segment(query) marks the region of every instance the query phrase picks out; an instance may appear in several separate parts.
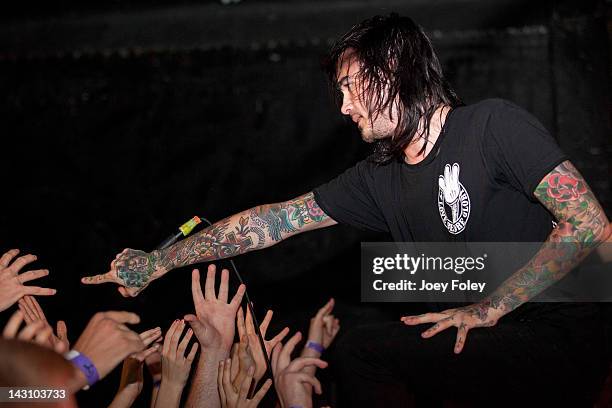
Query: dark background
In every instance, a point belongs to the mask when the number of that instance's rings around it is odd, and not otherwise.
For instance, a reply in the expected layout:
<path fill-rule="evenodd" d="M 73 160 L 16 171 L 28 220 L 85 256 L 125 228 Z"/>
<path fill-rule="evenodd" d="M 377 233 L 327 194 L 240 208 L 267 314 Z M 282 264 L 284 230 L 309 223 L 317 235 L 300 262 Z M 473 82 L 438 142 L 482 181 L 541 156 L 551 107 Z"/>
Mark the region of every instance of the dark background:
<path fill-rule="evenodd" d="M 284 200 L 301 194 L 330 179 L 368 154 L 369 150 L 351 124 L 340 115 L 319 64 L 333 40 L 363 18 L 395 11 L 412 17 L 429 32 L 451 83 L 467 104 L 492 96 L 509 99 L 533 113 L 552 133 L 585 176 L 610 217 L 612 213 L 610 120 L 609 113 L 609 2 L 599 1 L 362 1 L 244 1 L 227 4 L 216 1 L 60 1 L 40 3 L 25 0 L 6 8 L 0 19 L 0 172 L 1 176 L 0 251 L 16 247 L 40 257 L 30 268 L 49 268 L 52 275 L 39 283 L 59 289 L 56 296 L 40 300 L 51 322 L 65 318 L 73 342 L 93 312 L 112 309 L 136 311 L 143 319 L 138 331 L 159 325 L 165 330 L 173 320 L 192 310 L 189 267 L 172 272 L 135 299 L 124 300 L 113 285 L 83 287 L 79 277 L 106 272 L 110 261 L 124 247 L 151 249 L 192 215 L 204 216 L 214 221 L 254 205 Z M 411 306 L 359 304 L 359 242 L 388 238 L 340 226 L 291 239 L 265 251 L 248 254 L 236 259 L 260 315 L 270 306 L 275 312 L 272 334 L 286 325 L 306 331 L 309 317 L 331 296 L 337 298 L 336 314 L 341 318 L 344 331 L 358 322 L 396 319 Z M 79 399 L 83 406 L 106 406 L 118 382 L 118 371 Z M 326 387 L 327 395 L 334 401 L 334 386 Z M 11 314 L 7 311 L 0 316 L 0 324 Z"/>

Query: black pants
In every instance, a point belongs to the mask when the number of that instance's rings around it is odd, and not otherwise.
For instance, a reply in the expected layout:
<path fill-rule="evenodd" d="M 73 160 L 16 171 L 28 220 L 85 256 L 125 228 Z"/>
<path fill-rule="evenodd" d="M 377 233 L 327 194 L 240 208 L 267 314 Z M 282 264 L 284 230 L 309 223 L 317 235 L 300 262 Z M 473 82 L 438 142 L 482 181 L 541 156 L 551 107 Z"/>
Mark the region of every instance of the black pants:
<path fill-rule="evenodd" d="M 591 406 L 606 373 L 607 357 L 604 345 L 603 327 L 600 317 L 587 313 L 581 305 L 549 305 L 529 307 L 512 317 L 505 316 L 494 327 L 470 329 L 463 351 L 457 356 L 453 351 L 457 329 L 451 328 L 425 340 L 419 335 L 431 325 L 407 326 L 398 321 L 357 327 L 339 339 L 333 361 L 341 386 L 341 407 L 411 407 L 417 400 L 417 406 L 442 406 L 442 401 L 451 401 L 469 406 L 540 406 L 573 407 Z"/>

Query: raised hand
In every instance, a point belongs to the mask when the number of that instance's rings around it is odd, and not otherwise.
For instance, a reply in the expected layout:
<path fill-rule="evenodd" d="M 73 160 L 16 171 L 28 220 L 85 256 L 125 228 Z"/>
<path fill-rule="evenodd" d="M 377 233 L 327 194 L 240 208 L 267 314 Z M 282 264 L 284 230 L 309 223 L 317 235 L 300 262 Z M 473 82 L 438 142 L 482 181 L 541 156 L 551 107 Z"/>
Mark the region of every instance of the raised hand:
<path fill-rule="evenodd" d="M 241 309 L 238 312 L 237 321 L 238 323 L 239 337 L 248 336 L 251 351 L 255 364 L 255 379 L 258 383 L 266 373 L 266 358 L 260 344 L 249 308 L 248 308 L 245 322 L 242 317 L 243 313 Z M 270 340 L 265 340 L 266 333 L 273 315 L 273 310 L 268 310 L 260 326 L 260 331 L 263 338 L 264 338 L 265 352 L 269 357 L 273 348 L 283 340 L 289 332 L 289 328 L 286 327 Z"/>
<path fill-rule="evenodd" d="M 305 371 L 305 368 L 312 366 L 323 368 L 327 367 L 327 363 L 317 358 L 300 357 L 291 361 L 291 355 L 296 345 L 301 339 L 301 333 L 297 332 L 284 346 L 280 343 L 276 345 L 272 352 L 272 368 L 274 376 L 274 383 L 279 399 L 282 408 L 287 408 L 293 406 L 299 406 L 303 408 L 307 408 L 312 407 L 312 388 L 318 394 L 322 394 L 322 388 L 320 382 L 311 374 Z"/>
<path fill-rule="evenodd" d="M 160 251 L 153 251 L 149 253 L 143 251 L 131 249 L 125 249 L 110 263 L 110 269 L 107 273 L 82 278 L 81 282 L 85 284 L 97 284 L 111 282 L 121 285 L 118 289 L 122 296 L 127 297 L 132 297 L 136 296 L 150 284 L 154 280 L 165 274 L 169 270 L 162 260 Z"/>
<path fill-rule="evenodd" d="M 155 403 L 155 407 L 165 408 L 178 407 L 180 402 L 182 391 L 188 379 L 192 363 L 198 350 L 198 344 L 194 343 L 186 356 L 185 353 L 194 331 L 190 329 L 183 335 L 185 324 L 182 320 L 175 320 L 166 334 L 162 351 L 162 377 L 160 389 Z"/>
<path fill-rule="evenodd" d="M 216 269 L 215 265 L 209 265 L 205 285 L 205 295 L 202 294 L 199 270 L 195 268 L 192 273 L 192 294 L 196 315 L 185 315 L 184 320 L 189 322 L 203 349 L 210 348 L 222 350 L 226 353 L 230 350 L 233 342 L 235 330 L 234 319 L 245 291 L 245 286 L 241 284 L 230 302 L 228 302 L 229 273 L 227 269 L 222 270 L 218 297 L 215 293 L 215 279 Z"/>
<path fill-rule="evenodd" d="M 46 325 L 40 320 L 29 323 L 21 330 L 19 330 L 24 320 L 24 315 L 22 311 L 18 310 L 11 317 L 5 326 L 2 337 L 6 339 L 16 339 L 22 341 L 31 342 L 53 350 L 49 339 L 52 334 L 52 330 L 50 326 Z"/>
<path fill-rule="evenodd" d="M 315 316 L 311 319 L 309 328 L 307 345 L 303 350 L 301 355 L 304 357 L 319 357 L 322 353 L 316 349 L 316 346 L 308 347 L 308 344 L 312 344 L 321 345 L 325 350 L 329 347 L 339 331 L 340 327 L 339 319 L 337 319 L 332 313 L 334 305 L 334 300 L 332 297 L 323 307 L 319 309 Z"/>
<path fill-rule="evenodd" d="M 43 322 L 45 327 L 51 328 L 42 309 L 34 296 L 26 295 L 18 301 L 19 308 L 22 312 L 26 323 L 29 324 L 39 321 Z M 70 349 L 70 344 L 67 335 L 67 328 L 64 321 L 61 320 L 57 322 L 56 334 L 51 329 L 51 334 L 49 337 L 47 347 L 53 349 L 58 353 L 64 353 Z"/>
<path fill-rule="evenodd" d="M 184 336 L 182 334 L 186 324 L 181 320 L 175 320 L 169 329 L 166 335 L 162 350 L 162 385 L 166 384 L 178 387 L 182 390 L 188 379 L 191 366 L 198 349 L 198 343 L 194 343 L 186 356 L 185 353 L 188 345 L 193 335 L 193 329 L 188 329 Z"/>
<path fill-rule="evenodd" d="M 161 356 L 162 344 L 158 343 L 155 352 L 151 353 L 150 355 L 145 358 L 145 363 L 153 381 L 156 382 L 160 382 L 162 374 L 161 363 Z M 157 339 L 156 342 L 160 342 L 160 339 Z"/>
<path fill-rule="evenodd" d="M 109 408 L 127 408 L 131 406 L 142 390 L 144 381 L 143 370 L 144 363 L 147 358 L 158 351 L 160 347 L 159 343 L 154 343 L 151 347 L 129 356 L 123 361 L 121 377 L 119 388 Z M 158 339 L 161 335 L 161 331 L 156 328 L 144 332 L 139 335 L 145 344 L 150 344 Z"/>
<path fill-rule="evenodd" d="M 34 255 L 28 254 L 14 259 L 19 253 L 19 249 L 13 249 L 0 256 L 0 312 L 7 309 L 25 295 L 31 295 L 46 296 L 55 294 L 57 290 L 34 286 L 24 286 L 25 282 L 37 279 L 48 275 L 49 271 L 45 269 L 33 270 L 19 274 L 20 270 L 29 263 L 33 262 L 38 258 Z"/>
<path fill-rule="evenodd" d="M 157 337 L 152 334 L 145 334 L 145 341 L 135 332 L 129 329 L 125 324 L 138 324 L 141 320 L 135 313 L 117 311 L 97 312 L 89 322 L 77 341 L 73 349 L 88 357 L 96 367 L 100 380 L 104 377 L 114 368 L 129 355 L 140 352 Z M 161 335 L 161 330 L 157 329 Z"/>
<path fill-rule="evenodd" d="M 231 378 L 233 386 L 237 391 L 242 383 L 242 382 L 251 368 L 255 368 L 255 363 L 249 343 L 249 337 L 245 335 L 240 337 L 240 342 L 234 344 L 232 351 L 232 358 L 234 362 L 232 366 Z M 244 319 L 242 319 L 242 324 L 244 327 Z M 239 314 L 241 314 L 241 309 L 239 309 Z"/>
<path fill-rule="evenodd" d="M 446 329 L 454 326 L 458 328 L 454 351 L 457 354 L 463 350 L 469 329 L 480 327 L 493 327 L 503 315 L 499 310 L 484 302 L 453 309 L 446 310 L 439 313 L 428 313 L 417 316 L 405 316 L 401 318 L 404 324 L 409 325 L 415 325 L 427 323 L 436 323 L 421 334 L 423 338 L 429 338 Z"/>
<path fill-rule="evenodd" d="M 236 388 L 232 383 L 231 374 L 233 365 L 240 363 L 234 359 L 229 359 L 219 362 L 219 366 L 217 375 L 218 389 L 222 408 L 253 408 L 257 407 L 273 383 L 269 378 L 250 400 L 248 397 L 250 388 L 253 381 L 254 367 L 250 367 Z"/>

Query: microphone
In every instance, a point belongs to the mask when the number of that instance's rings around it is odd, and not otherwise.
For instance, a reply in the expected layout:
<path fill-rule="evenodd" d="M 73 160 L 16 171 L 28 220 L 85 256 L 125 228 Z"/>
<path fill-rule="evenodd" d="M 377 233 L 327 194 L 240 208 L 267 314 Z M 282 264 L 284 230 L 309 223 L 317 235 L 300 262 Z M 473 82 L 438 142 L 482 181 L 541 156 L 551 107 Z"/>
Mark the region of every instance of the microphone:
<path fill-rule="evenodd" d="M 160 244 L 156 248 L 157 250 L 161 250 L 166 248 L 172 245 L 178 241 L 182 237 L 186 237 L 202 220 L 197 216 L 195 216 L 183 224 L 179 227 L 179 231 L 176 233 L 171 235 L 167 238 Z"/>

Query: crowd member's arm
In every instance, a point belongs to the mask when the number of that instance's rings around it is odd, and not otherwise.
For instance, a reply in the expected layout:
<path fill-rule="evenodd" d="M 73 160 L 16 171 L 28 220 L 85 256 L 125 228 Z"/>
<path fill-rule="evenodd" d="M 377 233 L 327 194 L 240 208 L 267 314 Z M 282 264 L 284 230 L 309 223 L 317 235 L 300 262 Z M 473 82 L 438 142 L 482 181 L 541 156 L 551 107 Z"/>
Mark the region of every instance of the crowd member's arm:
<path fill-rule="evenodd" d="M 129 329 L 125 324 L 138 324 L 141 320 L 135 313 L 117 311 L 97 312 L 89 322 L 77 341 L 72 350 L 77 352 L 86 357 L 92 364 L 99 379 L 103 378 L 129 355 L 143 351 L 146 346 L 139 334 Z M 88 379 L 84 372 L 75 366 L 75 376 L 70 388 L 74 393 L 88 384 Z"/>
<path fill-rule="evenodd" d="M 272 352 L 272 367 L 274 378 L 274 383 L 279 399 L 282 408 L 296 407 L 307 408 L 312 408 L 312 393 L 313 387 L 317 394 L 322 394 L 322 388 L 320 383 L 313 374 L 306 372 L 305 368 L 313 365 L 320 368 L 327 368 L 327 363 L 317 358 L 301 357 L 291 360 L 291 355 L 296 345 L 301 339 L 301 335 L 298 331 L 294 336 L 290 338 L 284 346 L 280 343 L 276 345 Z"/>
<path fill-rule="evenodd" d="M 13 249 L 3 254 L 0 258 L 0 312 L 7 309 L 24 296 L 29 295 L 47 296 L 56 294 L 56 290 L 52 289 L 34 286 L 25 286 L 24 283 L 49 275 L 49 270 L 43 269 L 29 271 L 19 274 L 20 270 L 29 263 L 33 262 L 38 258 L 34 255 L 28 254 L 14 259 L 19 253 L 19 249 Z"/>
<path fill-rule="evenodd" d="M 219 394 L 222 408 L 256 408 L 272 385 L 272 380 L 268 379 L 256 393 L 252 398 L 248 398 L 250 389 L 254 379 L 254 373 L 255 369 L 253 365 L 248 369 L 245 376 L 239 378 L 239 383 L 236 385 L 232 382 L 231 373 L 235 364 L 241 364 L 235 359 L 229 359 L 219 362 L 217 378 Z"/>
<path fill-rule="evenodd" d="M 41 307 L 37 300 L 32 296 L 28 295 L 21 298 L 18 302 L 19 308 L 22 312 L 26 323 L 30 324 L 40 320 L 46 327 L 51 328 Z M 61 320 L 57 322 L 56 333 L 51 330 L 51 334 L 48 341 L 48 347 L 53 349 L 59 353 L 64 353 L 70 349 L 70 344 L 67 335 L 67 327 L 64 321 Z"/>
<path fill-rule="evenodd" d="M 145 360 L 145 364 L 146 364 L 152 379 L 153 383 L 151 395 L 150 408 L 154 408 L 161 383 L 162 370 L 161 369 L 161 353 L 162 345 L 158 344 L 156 351 L 149 355 Z M 161 342 L 161 338 L 156 340 L 157 342 Z"/>
<path fill-rule="evenodd" d="M 97 284 L 107 282 L 113 282 L 120 285 L 119 290 L 123 296 L 135 296 L 149 284 L 173 269 L 188 265 L 231 257 L 243 253 L 268 247 L 299 233 L 334 225 L 336 222 L 326 215 L 316 203 L 313 193 L 311 192 L 286 202 L 258 206 L 221 220 L 191 237 L 181 241 L 163 250 L 156 250 L 149 253 L 140 250 L 126 249 L 116 257 L 107 273 L 83 278 L 82 282 L 88 284 Z"/>
<path fill-rule="evenodd" d="M 340 329 L 340 322 L 331 312 L 333 311 L 334 303 L 333 297 L 321 308 L 318 311 L 315 316 L 311 319 L 308 334 L 307 341 L 301 353 L 301 357 L 319 358 L 324 351 L 330 346 Z M 304 368 L 304 372 L 314 375 L 316 371 L 316 366 L 311 365 Z"/>
<path fill-rule="evenodd" d="M 128 328 L 125 324 L 137 324 L 140 320 L 138 316 L 132 313 L 126 312 L 108 311 L 110 312 L 101 312 L 94 315 L 77 341 L 71 352 L 78 352 L 90 362 L 93 367 L 92 373 L 99 379 L 103 378 L 124 359 L 129 355 L 143 350 L 148 344 L 161 334 L 159 328 L 144 332 L 142 337 Z M 52 334 L 52 328 L 41 320 L 37 320 L 29 324 L 23 329 L 19 330 L 24 318 L 23 312 L 19 309 L 11 316 L 4 329 L 2 334 L 4 338 L 36 343 L 44 347 L 53 349 L 49 339 Z M 76 392 L 88 384 L 89 380 L 85 373 L 75 365 L 73 375 L 69 383 L 69 392 Z M 155 338 L 152 334 L 158 334 Z"/>
<path fill-rule="evenodd" d="M 143 368 L 145 359 L 152 354 L 158 351 L 159 344 L 155 342 L 152 346 L 140 352 L 128 356 L 123 362 L 121 377 L 119 388 L 113 400 L 108 408 L 130 408 L 143 389 Z M 161 336 L 161 331 L 157 328 L 140 333 L 140 337 L 145 345 L 151 344 Z"/>
<path fill-rule="evenodd" d="M 194 343 L 186 356 L 185 353 L 194 330 L 189 329 L 183 337 L 182 334 L 186 324 L 180 320 L 175 320 L 167 332 L 163 345 L 162 358 L 162 379 L 158 395 L 156 400 L 155 407 L 162 408 L 171 408 L 179 406 L 183 389 L 188 379 L 192 363 L 198 350 L 198 344 Z"/>
<path fill-rule="evenodd" d="M 217 388 L 217 373 L 218 363 L 228 357 L 233 342 L 235 331 L 235 316 L 245 291 L 245 285 L 240 285 L 232 299 L 228 304 L 229 271 L 222 270 L 218 295 L 215 294 L 215 279 L 216 269 L 215 265 L 209 265 L 205 285 L 205 295 L 202 294 L 199 271 L 195 269 L 192 273 L 192 293 L 195 309 L 195 314 L 186 315 L 183 319 L 189 323 L 200 344 L 201 350 L 191 387 L 186 403 L 186 407 L 219 407 L 220 403 Z"/>
<path fill-rule="evenodd" d="M 402 318 L 405 324 L 412 325 L 426 323 L 436 323 L 422 334 L 428 338 L 454 325 L 458 330 L 454 352 L 459 353 L 463 348 L 469 330 L 478 327 L 489 327 L 495 325 L 500 318 L 531 299 L 562 278 L 594 249 L 608 238 L 611 231 L 610 224 L 602 208 L 584 179 L 570 161 L 564 161 L 544 177 L 535 189 L 534 196 L 557 218 L 557 224 L 541 248 L 527 264 L 513 274 L 483 301 L 470 306 L 417 316 L 406 316 Z"/>

